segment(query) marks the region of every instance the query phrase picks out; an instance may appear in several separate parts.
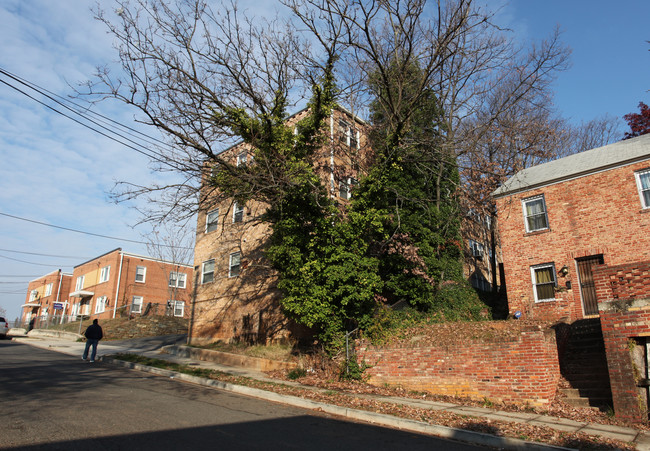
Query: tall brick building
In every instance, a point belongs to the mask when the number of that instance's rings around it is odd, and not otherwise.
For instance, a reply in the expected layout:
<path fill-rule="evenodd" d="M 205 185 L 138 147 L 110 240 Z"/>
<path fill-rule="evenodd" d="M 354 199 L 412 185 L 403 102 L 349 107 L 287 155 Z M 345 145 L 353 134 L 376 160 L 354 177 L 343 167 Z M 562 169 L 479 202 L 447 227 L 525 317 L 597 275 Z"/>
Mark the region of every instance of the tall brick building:
<path fill-rule="evenodd" d="M 195 269 L 197 273 L 196 301 L 193 307 L 193 317 L 190 330 L 190 342 L 195 343 L 241 340 L 251 342 L 264 342 L 286 338 L 294 328 L 281 312 L 275 274 L 263 256 L 270 233 L 269 226 L 259 220 L 267 206 L 258 202 L 249 202 L 244 206 L 232 201 L 225 201 L 215 205 L 206 193 L 209 188 L 204 183 L 201 209 L 198 216 L 195 254 Z M 340 202 L 347 202 L 351 195 L 351 189 L 356 182 L 360 168 L 364 167 L 367 155 L 366 137 L 364 133 L 365 123 L 343 109 L 336 109 L 328 121 L 326 134 L 328 140 L 316 157 L 316 170 L 329 190 L 330 196 Z M 225 151 L 224 155 L 232 160 L 233 164 L 251 164 L 252 153 L 245 144 L 239 144 Z M 286 121 L 289 127 L 298 123 L 308 112 L 303 110 Z"/>

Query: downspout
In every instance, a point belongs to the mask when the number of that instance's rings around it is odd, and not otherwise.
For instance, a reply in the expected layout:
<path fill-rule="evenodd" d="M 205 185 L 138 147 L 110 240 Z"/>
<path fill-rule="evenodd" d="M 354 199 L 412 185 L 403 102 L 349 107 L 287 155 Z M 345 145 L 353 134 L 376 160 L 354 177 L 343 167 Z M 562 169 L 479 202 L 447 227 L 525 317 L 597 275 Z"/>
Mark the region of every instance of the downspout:
<path fill-rule="evenodd" d="M 336 187 L 335 186 L 334 169 L 335 171 L 334 158 L 334 115 L 333 110 L 330 116 L 330 180 L 331 190 L 330 197 L 334 197 Z"/>
<path fill-rule="evenodd" d="M 60 294 L 62 279 L 62 271 L 63 270 L 59 269 L 59 281 L 57 289 L 57 293 L 55 303 L 59 303 L 60 298 Z M 65 305 L 61 316 L 60 324 L 63 324 L 63 319 L 65 315 Z"/>
<path fill-rule="evenodd" d="M 116 316 L 117 305 L 119 297 L 119 291 L 121 276 L 123 261 L 123 252 L 120 252 L 120 263 L 118 272 L 117 283 L 115 294 L 114 305 L 113 318 L 117 317 Z"/>

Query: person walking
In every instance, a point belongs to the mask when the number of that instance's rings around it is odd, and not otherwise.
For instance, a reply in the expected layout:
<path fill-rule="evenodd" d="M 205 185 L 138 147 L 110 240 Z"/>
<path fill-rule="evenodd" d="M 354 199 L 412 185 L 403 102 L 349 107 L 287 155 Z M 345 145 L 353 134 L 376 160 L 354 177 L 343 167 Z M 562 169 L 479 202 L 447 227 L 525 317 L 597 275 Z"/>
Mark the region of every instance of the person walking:
<path fill-rule="evenodd" d="M 103 331 L 101 327 L 98 323 L 98 319 L 94 319 L 93 324 L 89 326 L 86 330 L 84 334 L 86 338 L 86 343 L 84 352 L 82 356 L 82 360 L 87 360 L 89 350 L 92 345 L 92 352 L 90 358 L 90 363 L 94 363 L 97 351 L 98 342 L 103 338 Z"/>

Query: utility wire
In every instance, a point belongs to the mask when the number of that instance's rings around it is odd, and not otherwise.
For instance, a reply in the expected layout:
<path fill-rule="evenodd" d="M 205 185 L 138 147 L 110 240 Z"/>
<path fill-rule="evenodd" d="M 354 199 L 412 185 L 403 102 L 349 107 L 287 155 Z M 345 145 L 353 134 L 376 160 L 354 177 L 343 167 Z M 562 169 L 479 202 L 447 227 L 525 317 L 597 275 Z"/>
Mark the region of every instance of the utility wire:
<path fill-rule="evenodd" d="M 56 255 L 50 254 L 36 253 L 32 252 L 20 251 L 5 249 L 1 249 L 0 247 L 0 251 L 4 252 L 8 252 L 24 254 L 40 256 L 51 257 L 62 258 L 77 259 L 81 259 L 88 260 L 89 258 L 90 257 L 68 256 Z"/>
<path fill-rule="evenodd" d="M 61 226 L 46 223 L 9 214 L 1 212 L 0 211 L 0 215 L 8 217 L 15 219 L 37 224 L 54 228 L 60 229 L 77 233 L 89 235 L 107 239 L 118 240 L 118 241 L 129 242 L 140 244 L 152 244 L 146 242 L 110 236 L 89 232 L 79 230 Z M 191 247 L 187 247 L 170 245 L 162 244 L 157 244 L 158 246 L 165 247 L 181 249 L 194 249 Z"/>
<path fill-rule="evenodd" d="M 62 266 L 60 265 L 49 264 L 33 262 L 17 259 L 5 256 L 0 254 L 0 258 L 2 258 L 22 263 L 37 265 L 42 266 L 52 267 L 57 266 Z M 67 266 L 72 266 L 70 265 L 64 265 Z"/>
<path fill-rule="evenodd" d="M 38 103 L 55 112 L 105 137 L 125 146 L 162 164 L 173 167 L 168 161 L 158 157 L 149 150 L 145 151 L 132 145 L 122 141 L 100 130 L 82 122 L 62 112 L 29 94 L 4 80 L 0 80 L 0 82 L 6 85 L 22 94 Z M 117 133 L 114 134 L 128 141 L 133 142 L 133 141 Z M 84 118 L 97 125 L 99 125 L 89 119 Z M 101 129 L 106 127 L 100 125 Z"/>
<path fill-rule="evenodd" d="M 26 86 L 40 93 L 61 105 L 64 106 L 62 102 L 73 105 L 79 110 L 73 110 L 66 106 L 66 108 L 81 116 L 84 114 L 90 114 L 103 120 L 104 123 L 109 122 L 122 128 L 129 131 L 131 136 L 142 136 L 148 140 L 153 141 L 153 144 L 166 146 L 173 150 L 173 146 L 164 141 L 140 131 L 120 122 L 94 111 L 55 93 L 39 85 L 4 69 L 0 68 L 0 73 L 4 74 Z M 60 101 L 55 99 L 55 97 L 61 100 Z M 82 115 L 81 111 L 85 112 Z"/>

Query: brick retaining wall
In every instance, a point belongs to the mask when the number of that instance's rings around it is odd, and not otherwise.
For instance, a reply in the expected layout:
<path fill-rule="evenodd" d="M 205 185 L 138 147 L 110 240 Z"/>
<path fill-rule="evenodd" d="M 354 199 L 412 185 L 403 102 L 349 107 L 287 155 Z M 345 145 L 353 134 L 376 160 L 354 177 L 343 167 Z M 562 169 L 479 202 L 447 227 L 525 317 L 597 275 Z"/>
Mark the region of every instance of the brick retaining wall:
<path fill-rule="evenodd" d="M 358 359 L 372 366 L 365 372 L 370 378 L 369 382 L 374 385 L 389 384 L 411 390 L 423 391 L 445 395 L 465 396 L 477 399 L 536 405 L 545 405 L 555 398 L 560 374 L 554 329 L 522 331 L 517 337 L 492 341 L 469 340 L 449 346 L 410 346 L 376 347 L 362 341 L 357 348 Z"/>

